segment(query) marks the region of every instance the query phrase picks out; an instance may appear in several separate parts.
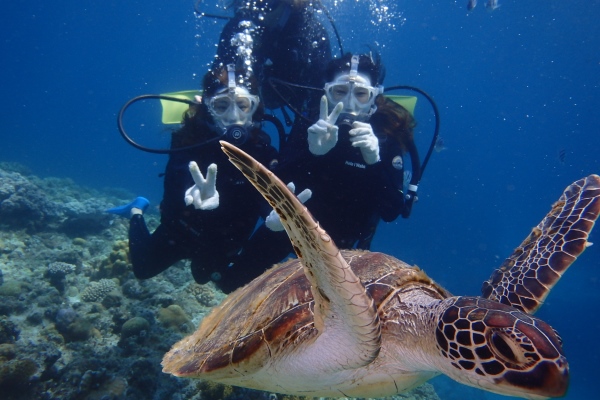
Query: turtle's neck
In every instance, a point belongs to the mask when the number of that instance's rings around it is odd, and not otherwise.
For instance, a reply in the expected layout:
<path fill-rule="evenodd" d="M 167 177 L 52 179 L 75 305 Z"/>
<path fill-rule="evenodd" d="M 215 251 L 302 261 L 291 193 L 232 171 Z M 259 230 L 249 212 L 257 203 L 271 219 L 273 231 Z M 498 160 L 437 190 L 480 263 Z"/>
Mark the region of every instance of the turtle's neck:
<path fill-rule="evenodd" d="M 404 293 L 399 296 L 400 300 L 391 305 L 385 318 L 384 335 L 384 340 L 388 341 L 390 348 L 396 348 L 397 357 L 400 369 L 430 371 L 439 373 L 440 371 L 436 361 L 439 357 L 439 350 L 437 349 L 435 333 L 438 322 L 439 316 L 448 306 L 444 300 L 431 297 L 427 291 L 416 290 L 409 293 Z"/>

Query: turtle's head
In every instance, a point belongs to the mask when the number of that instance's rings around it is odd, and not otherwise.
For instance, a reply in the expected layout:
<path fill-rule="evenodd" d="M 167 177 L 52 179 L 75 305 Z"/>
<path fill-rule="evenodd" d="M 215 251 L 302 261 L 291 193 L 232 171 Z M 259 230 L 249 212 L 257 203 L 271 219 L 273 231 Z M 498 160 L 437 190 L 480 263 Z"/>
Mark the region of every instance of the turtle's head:
<path fill-rule="evenodd" d="M 449 306 L 440 314 L 435 334 L 437 347 L 443 360 L 442 365 L 438 365 L 446 375 L 459 382 L 500 394 L 536 399 L 564 396 L 566 392 L 569 380 L 569 372 L 567 360 L 563 354 L 561 340 L 553 329 L 546 323 L 512 307 L 479 297 L 454 297 L 443 302 Z"/>

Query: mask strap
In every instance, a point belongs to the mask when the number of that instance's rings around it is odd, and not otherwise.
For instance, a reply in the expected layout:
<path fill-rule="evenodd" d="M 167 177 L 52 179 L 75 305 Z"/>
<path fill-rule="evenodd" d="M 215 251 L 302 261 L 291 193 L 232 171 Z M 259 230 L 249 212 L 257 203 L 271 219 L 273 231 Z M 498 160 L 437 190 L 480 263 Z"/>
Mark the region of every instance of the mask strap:
<path fill-rule="evenodd" d="M 235 65 L 233 64 L 229 64 L 227 65 L 228 77 L 228 89 L 230 93 L 234 93 L 236 88 L 235 75 Z"/>

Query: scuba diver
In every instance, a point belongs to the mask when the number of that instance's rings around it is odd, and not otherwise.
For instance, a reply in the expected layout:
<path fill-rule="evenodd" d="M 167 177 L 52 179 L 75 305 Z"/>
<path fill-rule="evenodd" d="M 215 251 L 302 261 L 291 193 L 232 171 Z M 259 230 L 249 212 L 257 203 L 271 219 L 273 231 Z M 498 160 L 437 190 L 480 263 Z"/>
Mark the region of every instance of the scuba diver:
<path fill-rule="evenodd" d="M 142 214 L 148 206 L 148 200 L 140 196 L 129 204 L 106 211 L 130 218 L 129 237 L 130 258 L 135 276 L 141 280 L 154 277 L 181 259 L 191 259 L 191 272 L 196 282 L 203 284 L 211 280 L 224 291 L 230 291 L 248 282 L 245 275 L 237 275 L 228 267 L 248 240 L 261 216 L 269 214 L 270 208 L 251 185 L 228 160 L 220 148 L 218 139 L 233 143 L 267 166 L 277 161 L 277 151 L 270 143 L 270 138 L 261 128 L 259 121 L 264 111 L 258 96 L 258 85 L 254 77 L 231 65 L 210 70 L 203 78 L 203 97 L 184 114 L 183 126 L 171 135 L 171 149 L 164 177 L 164 195 L 160 206 L 161 224 L 150 234 Z M 205 177 L 201 171 L 207 171 Z"/>
<path fill-rule="evenodd" d="M 328 32 L 318 18 L 318 10 L 325 10 L 320 1 L 298 0 L 257 0 L 251 1 L 233 0 L 229 6 L 235 8 L 235 13 L 222 30 L 215 58 L 213 62 L 213 68 L 222 66 L 224 62 L 235 59 L 238 66 L 251 67 L 259 82 L 261 98 L 266 108 L 272 110 L 281 109 L 287 124 L 291 129 L 287 139 L 301 138 L 288 146 L 284 142 L 280 144 L 280 151 L 288 150 L 294 153 L 300 144 L 305 144 L 304 137 L 307 128 L 319 115 L 320 89 L 324 83 L 324 68 L 331 59 L 331 50 Z M 285 107 L 291 110 L 294 115 L 293 122 Z"/>
<path fill-rule="evenodd" d="M 326 70 L 325 94 L 321 100 L 320 116 L 317 122 L 310 126 L 304 136 L 307 145 L 283 157 L 273 171 L 285 181 L 293 181 L 297 188 L 311 188 L 312 196 L 309 206 L 311 212 L 340 248 L 369 249 L 379 221 L 391 222 L 401 215 L 408 218 L 412 201 L 403 191 L 404 183 L 404 155 L 410 155 L 412 174 L 411 182 L 419 182 L 421 170 L 418 152 L 414 142 L 413 131 L 416 124 L 411 114 L 402 106 L 383 95 L 382 83 L 385 73 L 378 56 L 347 54 L 331 61 Z M 259 262 L 266 265 L 283 260 L 292 250 L 285 235 L 274 231 L 282 230 L 281 224 L 272 213 L 265 223 L 259 227 L 234 265 L 243 271 L 246 264 Z M 413 189 L 409 183 L 409 191 Z"/>

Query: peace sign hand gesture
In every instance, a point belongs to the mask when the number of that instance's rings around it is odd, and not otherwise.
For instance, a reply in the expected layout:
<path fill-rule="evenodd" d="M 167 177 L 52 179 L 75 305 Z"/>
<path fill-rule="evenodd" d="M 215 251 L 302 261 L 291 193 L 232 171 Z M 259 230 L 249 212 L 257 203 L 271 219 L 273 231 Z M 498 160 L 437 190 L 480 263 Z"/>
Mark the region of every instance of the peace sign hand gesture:
<path fill-rule="evenodd" d="M 196 162 L 192 161 L 189 164 L 189 169 L 195 184 L 193 186 L 186 190 L 184 200 L 187 205 L 193 204 L 195 209 L 210 210 L 217 208 L 219 205 L 219 194 L 216 188 L 216 183 L 217 165 L 213 163 L 208 166 L 206 180 L 200 171 Z"/>
<path fill-rule="evenodd" d="M 335 124 L 343 108 L 343 103 L 339 102 L 328 116 L 328 104 L 327 97 L 323 96 L 321 99 L 320 108 L 320 119 L 314 124 L 308 128 L 308 142 L 310 152 L 315 155 L 323 155 L 330 151 L 336 145 L 338 138 L 338 128 Z"/>

